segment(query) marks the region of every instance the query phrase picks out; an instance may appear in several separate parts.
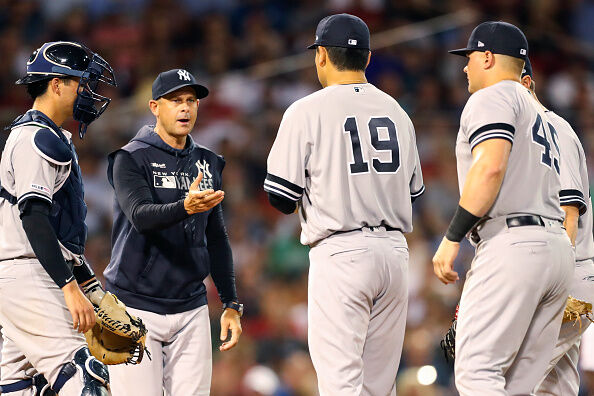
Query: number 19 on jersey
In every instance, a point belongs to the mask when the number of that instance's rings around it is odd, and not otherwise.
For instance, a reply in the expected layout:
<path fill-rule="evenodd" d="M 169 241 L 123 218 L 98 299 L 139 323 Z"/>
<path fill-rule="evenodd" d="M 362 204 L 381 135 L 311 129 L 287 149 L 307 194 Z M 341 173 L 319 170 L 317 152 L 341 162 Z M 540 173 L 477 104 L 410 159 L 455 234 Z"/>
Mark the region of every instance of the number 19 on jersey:
<path fill-rule="evenodd" d="M 374 170 L 378 173 L 396 173 L 400 167 L 400 157 L 397 133 L 395 123 L 388 117 L 372 117 L 369 121 L 367 127 L 370 138 L 371 144 L 376 151 L 381 152 L 391 152 L 391 161 L 387 162 L 383 162 L 378 158 L 374 157 L 372 163 Z M 350 163 L 350 173 L 353 174 L 365 173 L 369 172 L 369 164 L 365 160 L 362 152 L 359 132 L 356 117 L 349 117 L 345 120 L 344 127 L 344 132 L 349 133 L 352 149 L 354 162 Z M 388 140 L 380 140 L 379 131 L 382 128 L 387 129 Z"/>

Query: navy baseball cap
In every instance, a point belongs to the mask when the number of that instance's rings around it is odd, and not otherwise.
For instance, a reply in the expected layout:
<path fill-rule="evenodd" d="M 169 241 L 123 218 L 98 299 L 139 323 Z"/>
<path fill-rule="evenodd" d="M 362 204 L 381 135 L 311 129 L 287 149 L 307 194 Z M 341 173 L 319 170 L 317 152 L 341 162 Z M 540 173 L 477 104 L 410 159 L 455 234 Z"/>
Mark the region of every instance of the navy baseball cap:
<path fill-rule="evenodd" d="M 167 94 L 177 90 L 183 87 L 190 86 L 196 91 L 196 97 L 199 99 L 206 97 L 209 93 L 209 91 L 206 87 L 199 84 L 191 73 L 183 69 L 174 69 L 160 73 L 152 84 L 152 96 L 153 100 L 157 100 Z"/>
<path fill-rule="evenodd" d="M 528 42 L 523 32 L 517 27 L 509 23 L 498 21 L 500 22 L 489 21 L 480 24 L 472 31 L 466 48 L 451 50 L 449 52 L 456 55 L 466 56 L 469 52 L 476 51 L 482 51 L 480 52 L 490 51 L 495 54 L 499 54 L 506 55 L 522 59 L 527 59 L 528 53 Z"/>
<path fill-rule="evenodd" d="M 315 42 L 307 48 L 312 50 L 318 46 L 340 47 L 347 48 L 370 49 L 370 33 L 368 27 L 363 20 L 356 16 L 344 13 L 327 16 L 322 19 L 317 26 Z"/>
<path fill-rule="evenodd" d="M 524 67 L 522 71 L 521 77 L 530 76 L 532 79 L 533 75 L 533 72 L 531 64 L 529 59 L 527 58 L 526 57 Z"/>

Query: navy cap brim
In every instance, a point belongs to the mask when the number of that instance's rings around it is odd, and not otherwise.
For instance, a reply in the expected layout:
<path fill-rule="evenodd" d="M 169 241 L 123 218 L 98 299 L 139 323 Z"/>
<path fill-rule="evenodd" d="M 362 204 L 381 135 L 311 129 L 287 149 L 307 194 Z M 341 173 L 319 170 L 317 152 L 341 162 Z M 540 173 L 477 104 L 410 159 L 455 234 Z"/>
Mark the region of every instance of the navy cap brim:
<path fill-rule="evenodd" d="M 19 79 L 14 83 L 17 85 L 26 85 L 37 82 L 45 80 L 49 80 L 55 77 L 65 77 L 60 75 L 37 74 L 31 74 L 33 75 L 27 75 Z"/>
<path fill-rule="evenodd" d="M 197 84 L 180 84 L 163 93 L 159 96 L 155 98 L 152 100 L 156 100 L 170 93 L 180 89 L 184 87 L 191 87 L 195 90 L 197 99 L 201 99 L 209 95 L 209 90 L 204 86 Z"/>
<path fill-rule="evenodd" d="M 333 44 L 327 43 L 329 44 L 319 43 L 315 43 L 307 47 L 307 49 L 314 49 L 318 47 L 318 46 L 329 47 L 345 48 L 364 49 L 370 50 L 370 48 L 364 47 L 355 47 L 348 45 L 337 44 Z"/>
<path fill-rule="evenodd" d="M 462 56 L 466 57 L 469 52 L 476 51 L 476 49 L 468 48 L 463 48 L 461 49 L 449 50 L 448 52 L 451 54 Z"/>

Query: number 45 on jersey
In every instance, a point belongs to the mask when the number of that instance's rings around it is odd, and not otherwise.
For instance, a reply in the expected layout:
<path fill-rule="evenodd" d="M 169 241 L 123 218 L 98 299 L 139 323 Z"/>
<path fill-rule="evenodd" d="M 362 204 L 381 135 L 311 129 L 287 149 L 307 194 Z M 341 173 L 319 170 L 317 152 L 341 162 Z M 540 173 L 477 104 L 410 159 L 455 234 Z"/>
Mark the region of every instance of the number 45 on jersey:
<path fill-rule="evenodd" d="M 543 151 L 540 162 L 550 168 L 553 166 L 558 175 L 560 172 L 559 156 L 560 152 L 557 140 L 557 132 L 553 126 L 547 122 L 547 123 L 553 143 L 556 149 L 557 155 L 551 154 L 551 145 L 547 136 L 546 129 L 541 117 L 538 113 L 536 120 L 532 128 L 532 136 L 533 142 L 543 147 Z"/>

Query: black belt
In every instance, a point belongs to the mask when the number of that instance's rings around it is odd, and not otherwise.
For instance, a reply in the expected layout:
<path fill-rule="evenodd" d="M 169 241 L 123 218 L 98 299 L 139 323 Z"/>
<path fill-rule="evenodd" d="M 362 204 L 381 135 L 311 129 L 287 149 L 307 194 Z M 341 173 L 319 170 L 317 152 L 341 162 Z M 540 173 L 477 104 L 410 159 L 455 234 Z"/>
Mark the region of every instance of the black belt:
<path fill-rule="evenodd" d="M 521 215 L 523 216 L 510 217 L 506 219 L 506 223 L 508 228 L 525 226 L 545 226 L 545 224 L 541 217 L 536 215 Z"/>
<path fill-rule="evenodd" d="M 535 215 L 523 215 L 519 216 L 510 217 L 506 218 L 506 224 L 508 228 L 518 227 L 525 226 L 540 226 L 544 227 L 545 224 L 541 216 Z M 485 222 L 479 222 L 470 233 L 470 240 L 476 244 L 478 244 L 481 239 L 478 233 L 478 228 Z"/>
<path fill-rule="evenodd" d="M 337 231 L 332 234 L 341 234 L 356 231 L 360 231 L 367 228 L 373 231 L 382 227 L 387 231 L 398 231 L 402 232 L 403 231 L 399 228 L 392 227 L 390 226 L 364 226 L 359 228 L 350 230 L 341 231 Z"/>
<path fill-rule="evenodd" d="M 0 198 L 2 198 L 8 201 L 10 204 L 15 205 L 17 202 L 17 198 L 11 194 L 6 191 L 0 184 Z"/>
<path fill-rule="evenodd" d="M 375 229 L 378 229 L 382 227 L 387 231 L 397 231 L 402 232 L 402 229 L 384 225 L 382 226 L 364 226 L 359 228 L 348 230 L 346 230 L 336 231 L 326 237 L 326 238 L 331 236 L 334 235 L 343 234 L 356 231 L 361 231 L 364 229 L 370 229 L 371 231 L 375 231 Z M 318 245 L 323 239 L 321 239 L 309 244 L 310 249 Z"/>

